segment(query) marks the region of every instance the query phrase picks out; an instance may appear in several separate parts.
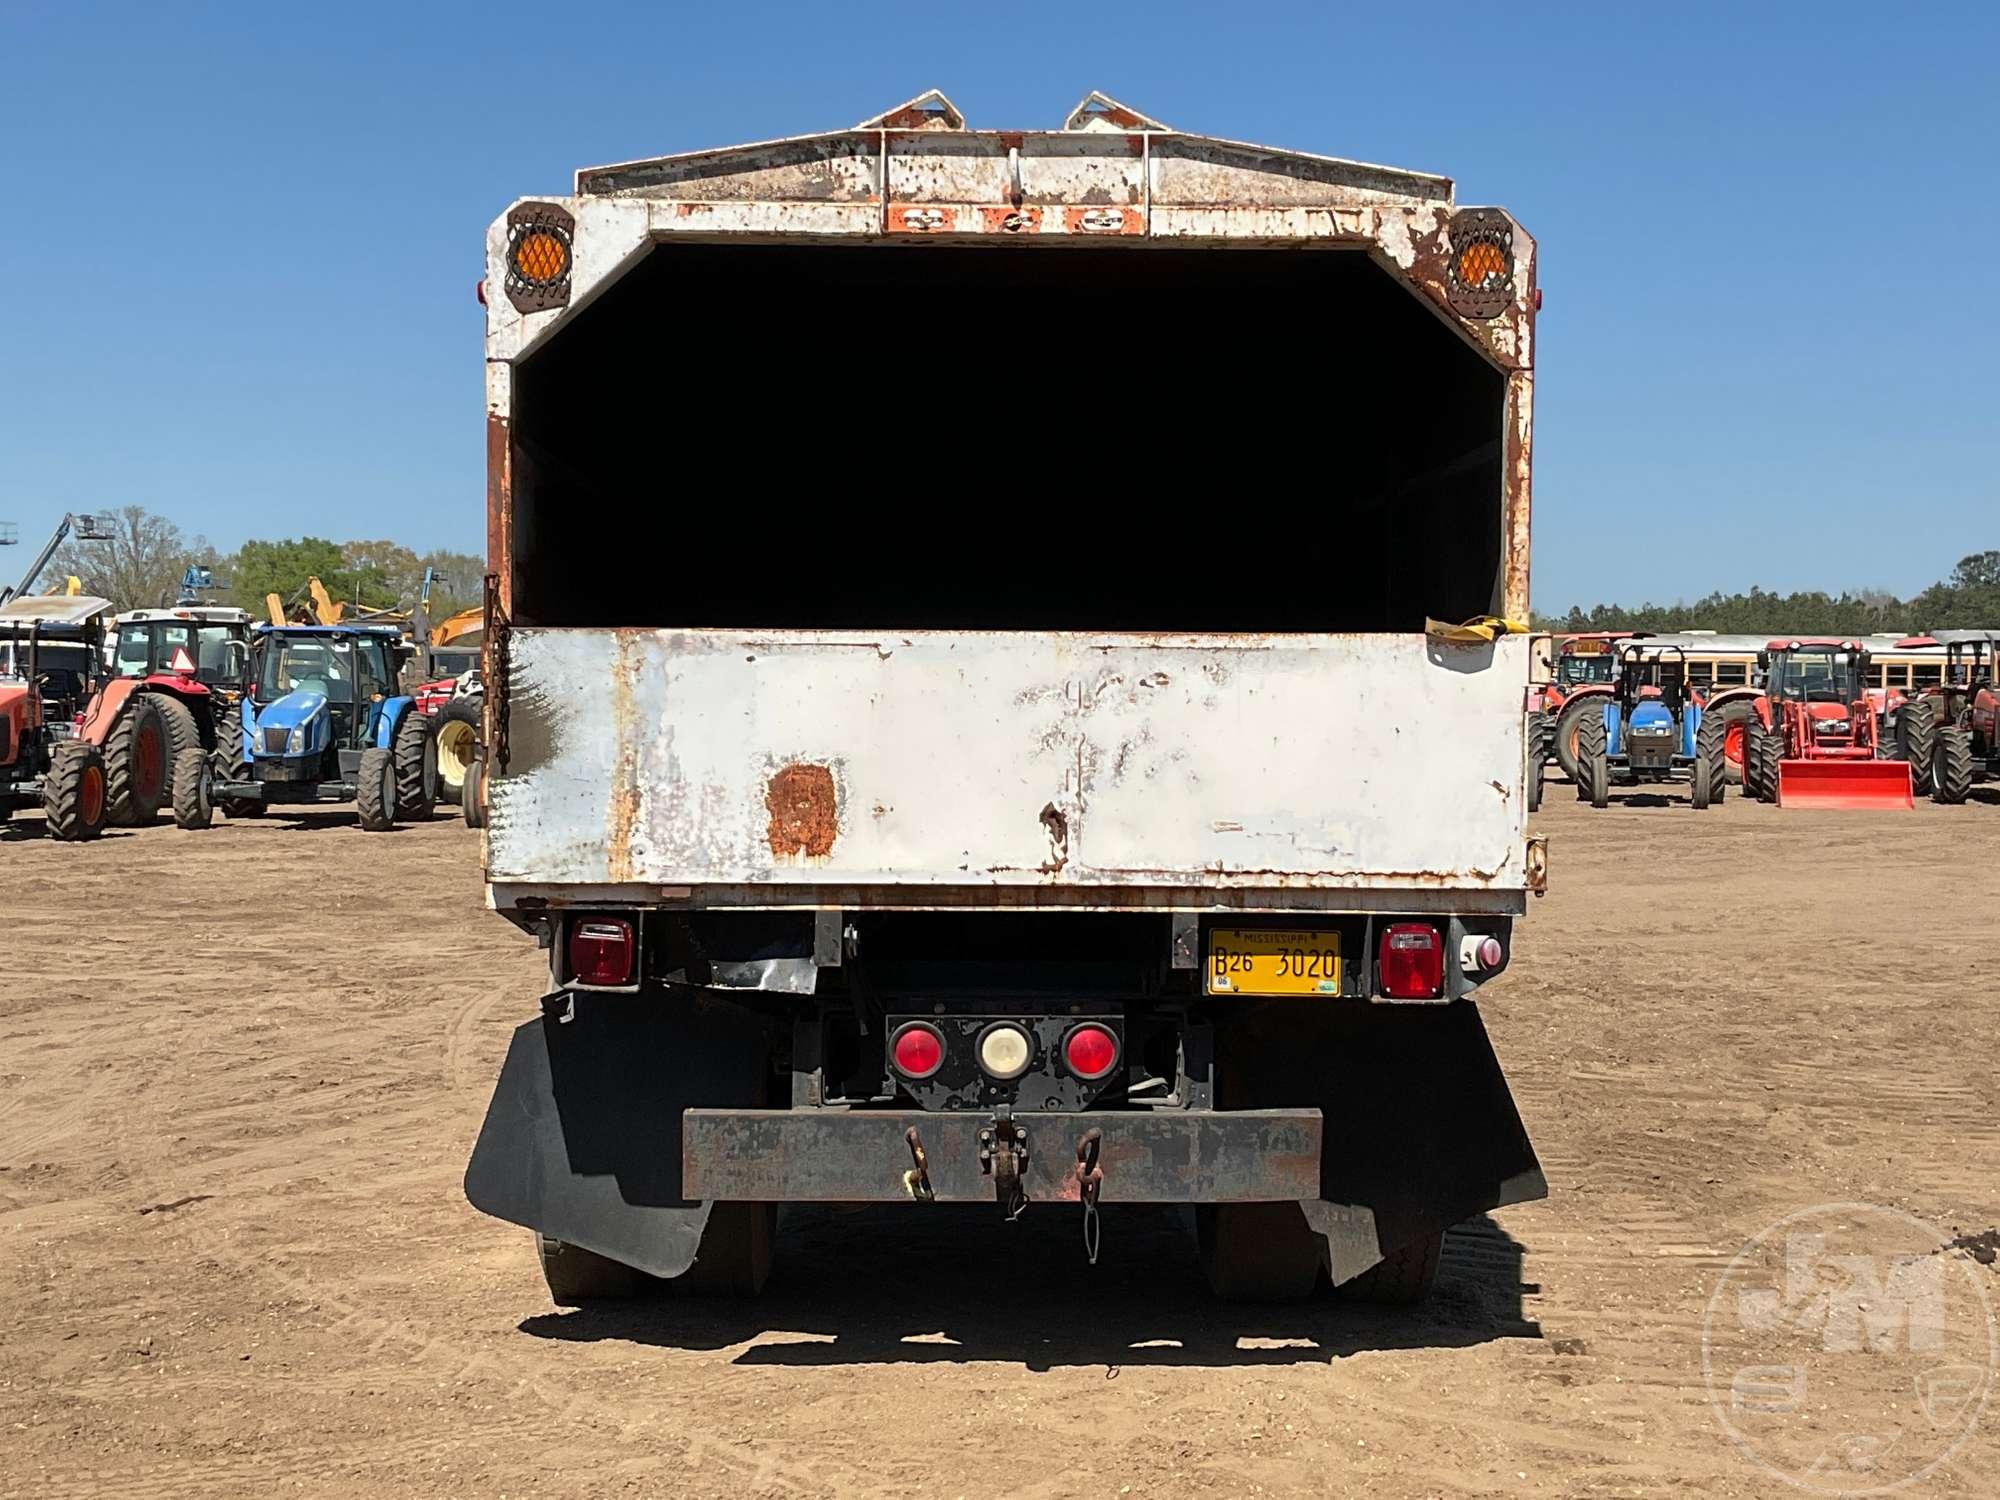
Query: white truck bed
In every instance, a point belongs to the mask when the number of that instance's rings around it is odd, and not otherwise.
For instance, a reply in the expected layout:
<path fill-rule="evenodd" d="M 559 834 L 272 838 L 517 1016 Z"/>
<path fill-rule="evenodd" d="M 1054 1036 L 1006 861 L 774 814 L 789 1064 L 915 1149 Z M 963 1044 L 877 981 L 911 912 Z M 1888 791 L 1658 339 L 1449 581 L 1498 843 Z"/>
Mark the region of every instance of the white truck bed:
<path fill-rule="evenodd" d="M 1178 909 L 1191 906 L 1519 912 L 1529 883 L 1523 791 L 1524 636 L 1467 646 L 1406 634 L 1280 636 L 525 628 L 511 632 L 504 675 L 509 729 L 506 772 L 491 782 L 487 859 L 495 903 L 591 901 L 615 892 L 745 906 L 1043 906 Z"/>

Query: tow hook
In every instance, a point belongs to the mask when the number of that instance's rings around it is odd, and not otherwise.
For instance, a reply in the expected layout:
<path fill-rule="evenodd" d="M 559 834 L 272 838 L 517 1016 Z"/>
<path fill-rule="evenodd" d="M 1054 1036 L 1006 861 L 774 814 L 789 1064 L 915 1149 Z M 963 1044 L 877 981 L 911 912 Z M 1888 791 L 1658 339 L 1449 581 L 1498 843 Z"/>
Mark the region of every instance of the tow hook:
<path fill-rule="evenodd" d="M 1079 1198 L 1084 1210 L 1084 1240 L 1089 1265 L 1097 1264 L 1101 1232 L 1098 1205 L 1104 1174 L 1098 1160 L 1102 1138 L 1100 1129 L 1093 1127 L 1082 1136 L 1077 1145 L 1075 1175 L 1079 1190 Z"/>
<path fill-rule="evenodd" d="M 913 1167 L 904 1173 L 902 1180 L 906 1191 L 913 1200 L 924 1202 L 935 1202 L 934 1190 L 929 1178 L 927 1156 L 917 1127 L 911 1126 L 906 1130 L 905 1138 L 913 1159 Z"/>
<path fill-rule="evenodd" d="M 980 1130 L 978 1137 L 979 1155 L 982 1173 L 993 1177 L 996 1197 L 1006 1221 L 1018 1219 L 1029 1203 L 1024 1184 L 1029 1155 L 1028 1134 L 1012 1120 L 1010 1108 L 1003 1106 L 996 1112 L 993 1122 Z"/>

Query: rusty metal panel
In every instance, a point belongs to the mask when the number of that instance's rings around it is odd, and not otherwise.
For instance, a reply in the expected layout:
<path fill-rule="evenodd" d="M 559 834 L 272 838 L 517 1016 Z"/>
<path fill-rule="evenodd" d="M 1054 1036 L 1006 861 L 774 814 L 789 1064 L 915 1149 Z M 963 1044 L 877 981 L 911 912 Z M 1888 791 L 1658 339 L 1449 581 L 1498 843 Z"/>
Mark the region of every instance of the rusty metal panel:
<path fill-rule="evenodd" d="M 959 632 L 896 633 L 519 628 L 509 636 L 510 763 L 490 784 L 489 877 L 493 882 L 688 887 L 1025 887 L 1092 901 L 1101 889 L 1523 890 L 1523 695 L 1529 669 L 1526 637 L 1459 647 L 1409 635 L 1165 636 Z"/>
<path fill-rule="evenodd" d="M 691 1199 L 797 1202 L 899 1201 L 913 1196 L 905 1181 L 914 1161 L 908 1131 L 918 1133 L 936 1202 L 995 1201 L 994 1181 L 980 1163 L 978 1133 L 990 1123 L 983 1114 L 890 1110 L 742 1110 L 690 1108 L 682 1115 L 682 1192 Z M 1028 1158 L 1022 1180 L 1030 1202 L 1079 1202 L 1078 1147 L 1087 1131 L 1098 1131 L 1097 1165 L 1102 1169 L 1100 1202 L 1220 1202 L 1316 1200 L 1320 1194 L 1322 1117 L 1317 1108 L 1219 1112 L 1185 1110 L 1018 1113 L 1013 1117 L 1027 1134 Z"/>

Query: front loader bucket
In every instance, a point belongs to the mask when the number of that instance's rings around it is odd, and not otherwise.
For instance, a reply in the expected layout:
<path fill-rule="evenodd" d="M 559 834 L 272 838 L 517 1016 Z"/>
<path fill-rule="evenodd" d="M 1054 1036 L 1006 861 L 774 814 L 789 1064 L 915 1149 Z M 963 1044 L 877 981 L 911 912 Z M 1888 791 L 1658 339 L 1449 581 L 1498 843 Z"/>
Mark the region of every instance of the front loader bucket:
<path fill-rule="evenodd" d="M 1871 810 L 1914 809 L 1911 769 L 1906 761 L 1815 759 L 1796 759 L 1780 761 L 1777 802 L 1782 807 Z"/>

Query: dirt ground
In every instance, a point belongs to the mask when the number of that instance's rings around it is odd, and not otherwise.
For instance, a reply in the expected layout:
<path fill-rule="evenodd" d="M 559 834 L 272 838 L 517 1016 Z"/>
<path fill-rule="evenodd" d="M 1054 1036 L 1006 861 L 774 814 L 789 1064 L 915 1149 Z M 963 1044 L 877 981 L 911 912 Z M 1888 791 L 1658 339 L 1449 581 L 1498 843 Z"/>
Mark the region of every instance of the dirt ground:
<path fill-rule="evenodd" d="M 769 1293 L 750 1305 L 660 1303 L 621 1313 L 553 1311 L 525 1234 L 470 1210 L 459 1177 L 512 1027 L 533 1014 L 543 965 L 529 942 L 482 909 L 474 836 L 453 821 L 366 836 L 341 817 L 143 829 L 87 846 L 53 845 L 27 813 L 0 830 L 0 1234 L 0 1494 L 565 1496 L 1339 1494 L 1757 1495 L 1792 1492 L 1730 1444 L 1703 1385 L 1703 1314 L 1736 1249 L 1784 1214 L 1838 1199 L 1892 1207 L 1956 1232 L 2000 1225 L 1994 926 L 2000 802 L 1895 815 L 1787 813 L 1734 799 L 1711 813 L 1620 800 L 1593 814 L 1558 783 L 1540 825 L 1552 838 L 1552 891 L 1521 927 L 1513 966 L 1482 1005 L 1550 1179 L 1551 1196 L 1452 1235 L 1435 1303 L 1412 1316 L 1331 1303 L 1249 1311 L 1209 1301 L 1180 1215 L 1107 1211 L 1102 1264 L 1084 1266 L 1077 1218 L 1050 1207 L 1004 1229 L 991 1213 L 892 1208 L 790 1216 Z M 2000 1411 L 1910 1494 L 2000 1494 Z"/>

